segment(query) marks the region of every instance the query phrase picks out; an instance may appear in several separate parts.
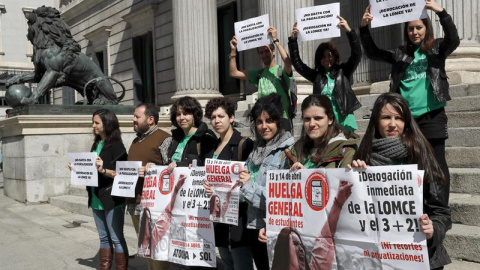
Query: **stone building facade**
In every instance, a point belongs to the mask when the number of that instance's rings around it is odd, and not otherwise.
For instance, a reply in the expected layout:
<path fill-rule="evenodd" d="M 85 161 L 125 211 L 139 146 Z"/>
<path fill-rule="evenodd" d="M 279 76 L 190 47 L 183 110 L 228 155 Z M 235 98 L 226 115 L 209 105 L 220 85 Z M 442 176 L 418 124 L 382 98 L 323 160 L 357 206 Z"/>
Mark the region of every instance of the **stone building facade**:
<path fill-rule="evenodd" d="M 294 20 L 294 12 L 296 8 L 331 3 L 339 1 L 299 0 L 126 0 L 121 1 L 93 0 L 60 0 L 59 7 L 63 17 L 70 26 L 75 39 L 80 43 L 82 50 L 102 67 L 106 74 L 119 80 L 127 87 L 127 94 L 123 104 L 137 104 L 143 102 L 154 102 L 160 106 L 167 106 L 178 97 L 185 95 L 194 96 L 203 103 L 216 96 L 224 95 L 236 101 L 255 91 L 253 86 L 228 77 L 228 63 L 229 41 L 233 35 L 233 26 L 234 22 L 268 13 L 270 17 L 270 24 L 278 29 L 280 42 L 286 47 Z M 447 70 L 451 80 L 457 83 L 477 81 L 480 70 L 480 18 L 479 14 L 480 4 L 475 0 L 438 0 L 454 18 L 460 34 L 461 44 L 448 62 Z M 354 89 L 363 92 L 376 88 L 374 83 L 388 80 L 389 67 L 382 63 L 372 62 L 364 57 L 353 77 Z M 365 8 L 369 0 L 341 0 L 341 15 L 347 19 L 352 29 L 358 29 Z M 376 29 L 372 31 L 382 48 L 391 48 L 402 42 L 401 24 Z M 258 68 L 261 64 L 255 50 L 243 51 L 237 56 L 239 69 Z M 312 64 L 316 47 L 322 41 L 301 42 L 301 55 L 305 62 Z M 79 95 L 75 96 L 65 89 L 54 93 L 54 104 L 70 104 L 82 99 Z M 349 55 L 348 41 L 343 33 L 342 37 L 333 39 L 340 49 L 340 54 L 345 60 Z M 311 92 L 311 86 L 296 74 L 299 92 L 305 95 Z M 433 15 L 436 36 L 441 36 L 442 32 L 437 18 Z M 377 87 L 385 88 L 385 82 Z"/>

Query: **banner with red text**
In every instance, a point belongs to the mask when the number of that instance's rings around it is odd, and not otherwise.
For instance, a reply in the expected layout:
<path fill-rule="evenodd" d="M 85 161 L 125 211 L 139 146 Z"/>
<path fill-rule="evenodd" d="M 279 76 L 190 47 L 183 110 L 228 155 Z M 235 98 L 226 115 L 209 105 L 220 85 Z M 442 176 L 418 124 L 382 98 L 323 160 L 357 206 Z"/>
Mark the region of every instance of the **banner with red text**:
<path fill-rule="evenodd" d="M 213 225 L 209 218 L 209 199 L 204 190 L 205 172 L 204 167 L 190 168 L 175 168 L 171 174 L 168 173 L 165 166 L 153 166 L 146 171 L 141 203 L 142 211 L 140 221 L 138 256 L 177 263 L 182 265 L 215 267 L 216 263 L 216 258 Z"/>
<path fill-rule="evenodd" d="M 239 205 L 239 177 L 241 170 L 245 167 L 245 162 L 235 161 L 230 161 L 211 159 L 206 159 L 205 162 L 206 180 L 209 184 L 213 192 L 212 196 L 210 198 L 210 219 L 215 222 L 236 225 L 238 225 Z"/>
<path fill-rule="evenodd" d="M 364 267 L 371 269 L 429 269 L 428 252 L 424 233 L 420 232 L 419 219 L 423 212 L 422 172 L 417 171 L 417 165 L 406 165 L 402 166 L 390 166 L 370 167 L 366 170 L 330 169 L 320 169 L 300 170 L 291 172 L 284 170 L 267 172 L 267 231 L 270 265 L 272 269 L 294 269 L 287 266 L 294 265 L 296 269 L 305 269 L 306 264 L 311 269 L 360 269 Z"/>

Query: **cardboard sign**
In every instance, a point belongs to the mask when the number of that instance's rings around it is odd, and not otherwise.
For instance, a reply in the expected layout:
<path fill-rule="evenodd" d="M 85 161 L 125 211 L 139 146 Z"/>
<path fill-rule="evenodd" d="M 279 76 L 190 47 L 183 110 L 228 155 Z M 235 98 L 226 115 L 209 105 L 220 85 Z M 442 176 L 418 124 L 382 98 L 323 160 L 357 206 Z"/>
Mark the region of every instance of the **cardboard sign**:
<path fill-rule="evenodd" d="M 374 19 L 371 22 L 371 27 L 373 28 L 390 25 L 416 20 L 429 17 L 425 9 L 425 0 L 370 0 L 371 7 L 370 12 Z"/>
<path fill-rule="evenodd" d="M 340 30 L 337 26 L 339 21 L 336 16 L 340 14 L 340 3 L 333 3 L 331 4 L 295 9 L 295 15 L 299 32 L 297 36 L 298 41 L 306 41 L 320 39 L 325 39 L 334 37 L 338 37 L 341 35 Z"/>
<path fill-rule="evenodd" d="M 243 51 L 248 49 L 255 48 L 271 44 L 270 38 L 268 36 L 269 20 L 269 16 L 270 15 L 266 14 L 261 16 L 238 22 L 234 23 L 235 34 L 237 38 L 237 51 Z"/>
<path fill-rule="evenodd" d="M 71 164 L 71 185 L 81 185 L 97 187 L 98 185 L 98 173 L 96 165 L 96 161 L 97 155 L 95 152 L 88 152 L 84 153 L 68 153 L 69 160 Z"/>

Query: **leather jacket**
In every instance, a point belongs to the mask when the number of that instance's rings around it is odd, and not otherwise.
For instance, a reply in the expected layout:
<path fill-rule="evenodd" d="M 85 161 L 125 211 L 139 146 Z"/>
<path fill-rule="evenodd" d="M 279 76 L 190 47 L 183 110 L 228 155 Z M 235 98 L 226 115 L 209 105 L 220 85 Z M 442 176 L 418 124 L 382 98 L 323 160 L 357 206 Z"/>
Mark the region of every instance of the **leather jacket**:
<path fill-rule="evenodd" d="M 459 46 L 460 42 L 457 30 L 450 15 L 444 10 L 437 13 L 444 32 L 444 38 L 440 38 L 436 39 L 433 47 L 427 52 L 428 68 L 427 75 L 430 80 L 434 94 L 438 102 L 445 102 L 451 99 L 449 92 L 449 85 L 445 69 L 445 62 L 447 57 Z M 366 56 L 373 60 L 386 62 L 392 64 L 390 87 L 391 92 L 400 93 L 400 83 L 408 67 L 413 59 L 413 54 L 415 50 L 413 44 L 406 49 L 407 53 L 404 53 L 404 45 L 394 50 L 385 50 L 381 49 L 376 46 L 370 33 L 369 26 L 360 27 L 360 37 Z"/>
<path fill-rule="evenodd" d="M 347 62 L 343 62 L 333 67 L 330 73 L 331 78 L 335 78 L 335 86 L 333 90 L 333 96 L 339 107 L 341 113 L 345 116 L 352 113 L 357 109 L 362 107 L 351 87 L 350 78 L 357 67 L 360 61 L 362 53 L 360 43 L 357 35 L 353 29 L 347 35 L 350 44 L 351 54 Z M 313 83 L 313 94 L 321 94 L 322 90 L 328 81 L 324 69 L 313 69 L 304 64 L 300 57 L 297 40 L 290 37 L 288 45 L 292 64 L 297 72 L 309 81 Z"/>

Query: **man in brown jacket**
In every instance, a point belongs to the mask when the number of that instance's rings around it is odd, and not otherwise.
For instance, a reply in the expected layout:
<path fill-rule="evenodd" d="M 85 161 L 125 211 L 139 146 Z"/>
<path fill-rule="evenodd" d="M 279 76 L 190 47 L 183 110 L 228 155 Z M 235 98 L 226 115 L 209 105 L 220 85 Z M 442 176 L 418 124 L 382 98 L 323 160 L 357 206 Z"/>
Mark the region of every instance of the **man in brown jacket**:
<path fill-rule="evenodd" d="M 142 161 L 142 166 L 145 166 L 149 161 L 158 165 L 163 165 L 163 162 L 159 147 L 170 135 L 158 128 L 158 120 L 159 118 L 158 109 L 154 104 L 145 103 L 137 106 L 134 112 L 133 120 L 134 130 L 137 134 L 137 136 L 133 141 L 129 149 L 128 156 L 128 161 Z M 141 210 L 139 206 L 144 181 L 144 177 L 139 177 L 135 190 L 136 198 L 133 198 L 126 201 L 128 204 L 128 211 L 131 215 L 132 221 L 138 237 L 139 229 L 139 220 Z M 165 261 L 158 261 L 147 259 L 148 269 L 151 270 L 160 270 L 169 269 L 169 263 Z"/>

